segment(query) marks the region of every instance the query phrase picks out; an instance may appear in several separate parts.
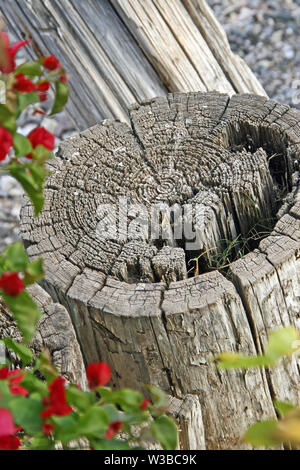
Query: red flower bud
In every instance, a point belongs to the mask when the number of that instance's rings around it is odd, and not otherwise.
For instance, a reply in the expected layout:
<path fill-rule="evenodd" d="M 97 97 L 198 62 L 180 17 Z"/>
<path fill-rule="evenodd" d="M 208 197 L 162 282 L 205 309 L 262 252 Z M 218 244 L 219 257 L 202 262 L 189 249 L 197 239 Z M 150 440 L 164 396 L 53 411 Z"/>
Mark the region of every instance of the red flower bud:
<path fill-rule="evenodd" d="M 14 424 L 13 417 L 10 411 L 5 408 L 0 408 L 0 437 L 2 437 L 8 435 L 12 435 L 16 433 L 16 429 Z"/>
<path fill-rule="evenodd" d="M 28 394 L 28 390 L 27 390 L 19 384 L 23 379 L 25 375 L 25 373 L 19 373 L 24 371 L 20 370 L 21 369 L 16 369 L 9 371 L 8 368 L 5 366 L 0 369 L 0 380 L 8 379 L 10 391 L 13 395 L 20 395 L 27 396 Z"/>
<path fill-rule="evenodd" d="M 144 399 L 140 406 L 141 410 L 144 411 L 145 411 L 150 403 L 151 403 L 150 400 L 146 399 Z"/>
<path fill-rule="evenodd" d="M 53 55 L 50 55 L 43 60 L 42 65 L 49 70 L 55 70 L 61 67 L 61 66 L 58 59 Z"/>
<path fill-rule="evenodd" d="M 122 422 L 120 421 L 116 421 L 111 423 L 110 423 L 109 427 L 106 432 L 105 434 L 105 438 L 110 440 L 111 439 L 118 433 L 121 431 L 122 426 Z"/>
<path fill-rule="evenodd" d="M 17 436 L 13 435 L 8 435 L 0 437 L 0 450 L 16 450 L 19 448 L 20 444 L 20 440 Z"/>
<path fill-rule="evenodd" d="M 46 81 L 45 81 L 36 85 L 35 90 L 36 90 L 39 97 L 42 102 L 47 100 L 48 94 L 47 96 L 47 91 L 50 87 L 50 83 Z"/>
<path fill-rule="evenodd" d="M 33 148 L 34 148 L 39 145 L 42 145 L 49 150 L 53 150 L 55 140 L 55 136 L 49 132 L 43 127 L 38 127 L 31 131 L 27 137 L 31 143 Z M 32 156 L 33 155 L 29 154 L 25 157 L 32 159 Z"/>
<path fill-rule="evenodd" d="M 42 425 L 42 430 L 45 435 L 50 435 L 54 429 L 54 425 L 50 424 L 52 423 L 46 423 L 45 421 Z"/>
<path fill-rule="evenodd" d="M 13 86 L 13 90 L 15 91 L 24 92 L 31 92 L 35 90 L 35 84 L 23 74 L 17 74 L 15 77 L 15 82 Z"/>
<path fill-rule="evenodd" d="M 0 161 L 4 160 L 12 146 L 13 146 L 13 140 L 12 136 L 8 130 L 1 126 L 0 127 Z"/>
<path fill-rule="evenodd" d="M 69 82 L 68 81 L 68 77 L 64 74 L 61 74 L 58 78 L 59 81 L 65 83 Z"/>
<path fill-rule="evenodd" d="M 48 385 L 49 391 L 49 397 L 48 401 L 45 400 L 45 396 L 42 400 L 44 407 L 46 403 L 47 408 L 41 412 L 40 416 L 43 418 L 48 418 L 53 415 L 60 416 L 64 416 L 69 414 L 73 411 L 71 406 L 67 405 L 64 383 L 65 385 L 65 379 L 62 377 L 57 377 Z"/>
<path fill-rule="evenodd" d="M 0 289 L 1 289 L 8 295 L 14 297 L 18 296 L 24 289 L 25 287 L 23 280 L 20 278 L 18 273 L 16 272 L 7 272 L 9 273 L 4 273 L 0 278 Z"/>
<path fill-rule="evenodd" d="M 86 373 L 90 389 L 94 389 L 100 386 L 107 384 L 111 377 L 111 370 L 109 366 L 109 365 L 104 362 L 99 362 L 97 363 L 90 363 L 86 369 Z"/>

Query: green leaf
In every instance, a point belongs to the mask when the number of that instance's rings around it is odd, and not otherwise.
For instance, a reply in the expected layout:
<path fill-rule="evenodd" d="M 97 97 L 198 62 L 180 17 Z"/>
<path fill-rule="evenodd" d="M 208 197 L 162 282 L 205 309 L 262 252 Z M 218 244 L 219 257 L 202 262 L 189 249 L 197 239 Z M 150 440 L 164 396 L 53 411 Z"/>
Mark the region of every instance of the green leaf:
<path fill-rule="evenodd" d="M 269 420 L 265 421 L 256 423 L 249 428 L 244 436 L 244 440 L 256 447 L 272 447 L 278 445 L 278 441 L 274 437 L 276 430 L 277 424 L 277 420 Z"/>
<path fill-rule="evenodd" d="M 18 109 L 21 111 L 25 110 L 30 104 L 32 104 L 40 102 L 39 96 L 34 92 L 30 92 L 28 93 L 20 93 L 18 96 Z"/>
<path fill-rule="evenodd" d="M 271 361 L 267 358 L 263 356 L 259 355 L 255 356 L 245 356 L 240 354 L 234 353 L 220 353 L 215 359 L 217 362 L 217 367 L 221 369 L 233 369 L 231 368 L 245 369 L 253 367 L 258 367 L 267 366 L 271 365 Z"/>
<path fill-rule="evenodd" d="M 48 437 L 44 436 L 37 436 L 27 443 L 26 446 L 29 450 L 54 450 L 55 446 L 55 442 L 49 439 Z"/>
<path fill-rule="evenodd" d="M 63 442 L 64 444 L 68 442 L 77 438 L 79 433 L 78 430 L 78 416 L 74 413 L 64 416 L 52 416 L 51 421 L 55 426 L 55 439 Z"/>
<path fill-rule="evenodd" d="M 33 164 L 26 164 L 22 165 L 18 164 L 10 164 L 7 168 L 11 175 L 18 180 L 23 187 L 30 199 L 34 207 L 35 215 L 36 216 L 40 213 L 43 207 L 44 202 L 43 191 L 44 182 L 45 178 L 48 173 L 45 169 L 36 162 L 31 163 Z"/>
<path fill-rule="evenodd" d="M 296 406 L 288 402 L 276 401 L 274 401 L 274 405 L 277 412 L 280 416 L 280 417 L 284 417 L 286 415 L 291 411 L 297 408 L 296 407 Z"/>
<path fill-rule="evenodd" d="M 51 356 L 48 350 L 44 350 L 41 354 L 39 359 L 37 362 L 37 366 L 44 376 L 47 382 L 48 383 L 49 383 L 59 375 L 57 368 L 53 365 L 51 360 Z"/>
<path fill-rule="evenodd" d="M 27 62 L 23 64 L 16 68 L 15 72 L 15 75 L 21 73 L 29 77 L 41 76 L 42 74 L 41 64 L 36 61 L 31 61 L 33 62 Z"/>
<path fill-rule="evenodd" d="M 16 131 L 17 126 L 16 121 L 16 116 L 6 105 L 2 104 L 0 104 L 0 124 L 12 133 L 15 133 Z"/>
<path fill-rule="evenodd" d="M 152 422 L 151 427 L 152 433 L 156 440 L 160 443 L 164 450 L 175 450 L 177 446 L 178 439 L 178 435 L 177 428 L 173 420 L 166 416 L 159 416 Z"/>
<path fill-rule="evenodd" d="M 26 375 L 25 376 L 22 380 L 22 385 L 25 389 L 29 391 L 30 394 L 34 394 L 39 393 L 40 397 L 48 395 L 48 391 L 47 384 L 43 381 L 34 375 L 34 374 L 31 369 L 30 371 L 26 371 Z"/>
<path fill-rule="evenodd" d="M 0 408 L 8 408 L 9 404 L 15 397 L 15 396 L 11 394 L 8 383 L 6 380 L 0 380 Z"/>
<path fill-rule="evenodd" d="M 14 341 L 10 338 L 3 338 L 2 340 L 6 347 L 11 350 L 14 351 L 21 360 L 24 365 L 26 365 L 32 362 L 33 360 L 33 356 L 32 351 L 23 344 L 22 343 L 18 343 Z"/>
<path fill-rule="evenodd" d="M 112 403 L 115 403 L 119 405 L 125 411 L 133 411 L 138 409 L 139 410 L 140 409 L 140 405 L 143 399 L 143 395 L 140 392 L 129 389 L 124 389 L 120 390 L 116 390 L 112 392 L 111 393 L 109 401 Z"/>
<path fill-rule="evenodd" d="M 109 424 L 109 419 L 108 414 L 103 407 L 95 406 L 90 408 L 79 418 L 78 423 L 78 436 L 94 437 L 98 437 L 98 435 L 106 431 Z"/>
<path fill-rule="evenodd" d="M 27 292 L 23 291 L 16 297 L 12 297 L 7 295 L 3 293 L 1 294 L 6 304 L 13 315 L 14 318 L 23 337 L 24 343 L 29 343 L 31 340 L 35 332 L 38 320 L 42 315 L 37 306 Z"/>
<path fill-rule="evenodd" d="M 221 353 L 215 358 L 218 368 L 229 369 L 234 368 L 245 369 L 253 367 L 269 367 L 275 365 L 278 360 L 282 357 L 293 354 L 300 346 L 300 336 L 298 331 L 292 327 L 287 327 L 270 333 L 268 342 L 266 346 L 264 355 L 250 356 L 246 356 L 235 353 Z"/>
<path fill-rule="evenodd" d="M 41 258 L 30 263 L 25 270 L 25 276 L 24 281 L 26 286 L 32 284 L 36 282 L 44 277 L 43 264 L 43 259 Z"/>
<path fill-rule="evenodd" d="M 277 331 L 273 331 L 269 336 L 269 340 L 267 345 L 265 348 L 265 356 L 266 356 L 275 363 L 279 359 L 284 356 L 290 355 L 294 353 L 300 346 L 300 337 L 299 333 L 295 328 L 291 327 L 287 327 L 281 329 Z"/>
<path fill-rule="evenodd" d="M 66 443 L 72 440 L 82 437 L 93 438 L 95 439 L 104 437 L 104 434 L 109 424 L 109 418 L 107 412 L 102 407 L 96 406 L 92 406 L 83 414 L 78 419 L 78 415 L 74 413 L 64 417 L 60 417 L 52 416 L 51 420 L 55 425 L 55 435 L 56 439 Z"/>
<path fill-rule="evenodd" d="M 8 246 L 4 253 L 5 261 L 4 266 L 4 270 L 11 271 L 24 272 L 29 262 L 28 256 L 26 251 L 21 241 L 15 243 Z"/>
<path fill-rule="evenodd" d="M 69 91 L 68 87 L 65 83 L 58 81 L 57 81 L 55 85 L 56 88 L 55 99 L 50 115 L 52 115 L 61 112 L 68 100 L 68 95 Z"/>
<path fill-rule="evenodd" d="M 109 418 L 109 422 L 119 421 L 123 421 L 123 418 L 124 420 L 126 416 L 117 409 L 115 405 L 109 404 L 104 404 L 106 405 L 102 405 L 102 407 L 107 413 Z"/>
<path fill-rule="evenodd" d="M 51 151 L 42 145 L 37 145 L 32 154 L 35 160 L 37 160 L 39 164 L 43 164 L 45 161 L 51 159 L 49 158 L 53 158 L 53 154 L 52 151 Z"/>
<path fill-rule="evenodd" d="M 81 411 L 86 411 L 90 406 L 95 404 L 95 396 L 94 394 L 90 392 L 86 392 L 77 388 L 76 386 L 72 385 L 70 385 L 66 391 L 66 395 L 68 404 L 72 405 L 76 408 Z"/>
<path fill-rule="evenodd" d="M 24 156 L 31 153 L 32 149 L 32 146 L 30 141 L 25 137 L 21 134 L 16 133 L 13 138 L 14 142 L 14 144 L 13 144 L 16 156 L 19 157 Z"/>
<path fill-rule="evenodd" d="M 153 405 L 157 408 L 164 408 L 166 407 L 168 403 L 166 395 L 163 391 L 156 387 L 151 385 L 146 385 L 146 387 L 149 391 L 151 394 Z"/>
<path fill-rule="evenodd" d="M 19 396 L 9 403 L 9 408 L 13 415 L 15 421 L 17 425 L 22 426 L 27 433 L 32 434 L 36 434 L 41 432 L 42 426 L 42 420 L 40 416 L 41 411 L 43 410 L 43 406 L 41 402 L 37 400 L 23 397 L 24 396 Z"/>
<path fill-rule="evenodd" d="M 140 410 L 134 411 L 128 411 L 127 409 L 126 413 L 123 413 L 123 418 L 118 420 L 124 420 L 123 430 L 128 429 L 127 424 L 129 427 L 133 425 L 136 426 L 141 424 L 144 422 L 148 421 L 149 417 L 149 414 L 148 414 L 143 411 L 139 409 Z M 154 416 L 156 414 L 154 413 L 150 413 Z"/>
<path fill-rule="evenodd" d="M 113 440 L 100 439 L 98 440 L 92 440 L 90 441 L 91 447 L 95 450 L 128 450 L 132 449 L 126 441 L 117 440 L 113 439 Z"/>

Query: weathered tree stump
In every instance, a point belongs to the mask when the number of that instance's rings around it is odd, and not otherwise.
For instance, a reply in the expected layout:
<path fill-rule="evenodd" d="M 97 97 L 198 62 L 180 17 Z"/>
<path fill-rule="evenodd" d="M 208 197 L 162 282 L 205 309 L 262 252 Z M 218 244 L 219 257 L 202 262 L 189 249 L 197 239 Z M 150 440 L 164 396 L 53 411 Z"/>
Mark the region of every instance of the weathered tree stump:
<path fill-rule="evenodd" d="M 299 325 L 300 291 L 299 287 L 300 195 L 298 187 L 298 157 L 300 142 L 300 112 L 262 97 L 245 95 L 228 96 L 216 93 L 179 93 L 151 100 L 130 110 L 132 128 L 117 121 L 105 121 L 63 143 L 49 166 L 52 172 L 45 189 L 45 207 L 38 220 L 34 219 L 31 205 L 27 202 L 22 211 L 21 233 L 31 258 L 43 256 L 46 272 L 43 286 L 56 302 L 62 303 L 69 311 L 86 362 L 105 359 L 114 370 L 113 385 L 141 389 L 145 383 L 155 384 L 172 396 L 194 404 L 184 411 L 185 435 L 181 440 L 183 448 L 245 448 L 239 439 L 247 427 L 255 421 L 274 417 L 273 398 L 300 402 L 298 363 L 294 357 L 284 361 L 275 370 L 218 371 L 211 359 L 221 351 L 237 351 L 252 355 L 261 350 L 268 332 L 283 325 Z M 191 223 L 192 231 L 188 236 L 178 237 L 178 214 L 160 213 L 160 239 L 151 239 L 145 220 L 136 226 L 137 203 L 149 210 L 162 202 L 166 206 L 190 204 L 198 210 L 192 214 L 188 212 L 184 220 Z M 232 263 L 218 271 L 218 261 L 233 240 L 235 249 Z M 115 228 L 113 217 L 119 198 L 121 219 Z M 253 238 L 253 229 L 263 224 L 265 233 Z M 112 204 L 112 209 L 105 216 L 99 209 L 104 204 Z M 197 269 L 190 273 L 191 259 L 198 257 Z M 239 240 L 249 241 L 244 257 Z M 111 220 L 108 233 L 103 228 L 107 220 Z"/>

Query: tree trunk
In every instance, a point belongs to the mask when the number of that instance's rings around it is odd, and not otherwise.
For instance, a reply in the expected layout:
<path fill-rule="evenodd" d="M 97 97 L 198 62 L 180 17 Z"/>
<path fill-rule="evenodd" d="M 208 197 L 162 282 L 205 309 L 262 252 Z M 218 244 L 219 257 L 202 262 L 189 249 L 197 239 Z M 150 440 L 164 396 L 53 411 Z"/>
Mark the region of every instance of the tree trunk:
<path fill-rule="evenodd" d="M 275 370 L 218 371 L 211 359 L 221 351 L 236 351 L 248 354 L 260 353 L 270 330 L 298 322 L 300 302 L 299 284 L 300 194 L 298 188 L 299 112 L 265 98 L 251 95 L 228 96 L 216 93 L 175 93 L 131 108 L 131 128 L 120 122 L 107 120 L 80 134 L 70 138 L 61 145 L 56 158 L 49 163 L 51 174 L 45 187 L 45 207 L 38 219 L 34 220 L 32 206 L 28 202 L 22 209 L 21 233 L 31 258 L 43 256 L 46 273 L 43 285 L 55 301 L 63 304 L 69 312 L 86 361 L 106 360 L 113 368 L 113 386 L 141 389 L 145 383 L 155 384 L 172 396 L 185 401 L 194 398 L 193 407 L 185 410 L 185 434 L 180 441 L 188 447 L 213 449 L 246 448 L 240 438 L 249 425 L 257 421 L 275 416 L 272 399 L 300 401 L 299 376 L 295 358 L 285 360 Z M 136 219 L 138 209 L 150 213 L 153 207 L 161 209 L 157 237 L 150 236 L 144 218 Z M 181 220 L 176 211 L 171 216 L 166 207 L 174 205 L 194 208 Z M 178 235 L 182 220 L 191 224 L 192 230 Z M 113 218 L 115 209 L 120 218 L 115 228 Z M 197 442 L 195 429 L 201 421 Z M 104 215 L 102 204 L 109 204 Z"/>

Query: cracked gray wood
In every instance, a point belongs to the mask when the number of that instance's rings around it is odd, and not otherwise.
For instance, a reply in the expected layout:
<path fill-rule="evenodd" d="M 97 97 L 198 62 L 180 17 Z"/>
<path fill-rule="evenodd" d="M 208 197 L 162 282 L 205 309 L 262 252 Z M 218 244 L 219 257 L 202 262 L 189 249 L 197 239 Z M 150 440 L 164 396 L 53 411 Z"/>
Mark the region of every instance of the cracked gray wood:
<path fill-rule="evenodd" d="M 192 411 L 185 407 L 181 445 L 189 448 L 226 449 L 247 448 L 240 438 L 251 423 L 276 416 L 271 399 L 276 398 L 298 402 L 300 397 L 298 368 L 295 358 L 281 364 L 279 370 L 218 371 L 211 359 L 221 351 L 237 351 L 250 355 L 262 350 L 269 331 L 291 323 L 299 327 L 299 179 L 297 159 L 300 139 L 300 112 L 266 98 L 252 95 L 236 95 L 231 98 L 224 94 L 200 93 L 177 93 L 147 101 L 130 109 L 131 126 L 115 121 L 107 120 L 63 142 L 55 159 L 49 162 L 51 173 L 45 187 L 45 207 L 38 219 L 34 219 L 31 205 L 27 202 L 22 209 L 21 234 L 31 258 L 43 256 L 46 273 L 43 285 L 55 302 L 60 302 L 69 312 L 86 361 L 107 360 L 113 371 L 112 386 L 142 389 L 145 383 L 155 384 L 177 399 L 184 400 L 191 394 L 194 398 Z M 230 265 L 226 277 L 215 268 L 215 257 L 224 247 L 224 241 L 245 237 L 257 222 L 272 219 L 273 227 L 255 249 Z M 192 231 L 174 236 L 176 223 L 182 222 L 177 207 L 188 205 L 197 208 L 196 217 L 188 216 Z M 143 217 L 155 207 L 158 212 L 158 239 L 151 238 Z M 198 272 L 188 273 L 189 261 L 196 255 L 201 255 Z M 121 216 L 120 223 L 114 226 L 113 212 Z M 167 210 L 171 205 L 175 210 L 173 218 Z M 138 215 L 142 222 L 139 227 L 134 218 Z M 204 427 L 197 437 L 199 422 Z M 104 213 L 103 205 L 111 204 Z"/>

